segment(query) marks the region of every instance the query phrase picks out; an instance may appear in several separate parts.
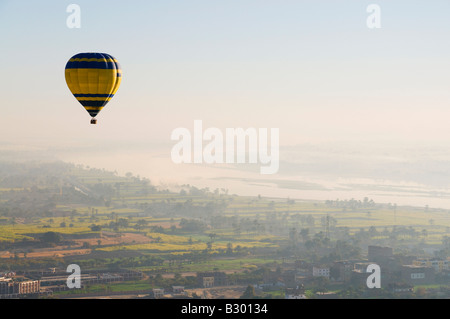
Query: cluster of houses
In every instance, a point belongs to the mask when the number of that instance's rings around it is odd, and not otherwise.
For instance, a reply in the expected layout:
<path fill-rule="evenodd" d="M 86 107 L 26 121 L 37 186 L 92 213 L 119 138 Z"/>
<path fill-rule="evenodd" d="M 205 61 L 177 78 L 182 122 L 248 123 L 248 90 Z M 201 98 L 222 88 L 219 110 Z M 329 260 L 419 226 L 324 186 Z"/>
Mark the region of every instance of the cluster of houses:
<path fill-rule="evenodd" d="M 29 297 L 36 297 L 46 295 L 50 295 L 54 292 L 70 289 L 67 284 L 69 274 L 63 270 L 56 270 L 56 268 L 49 268 L 49 269 L 38 271 L 31 271 L 23 273 L 9 272 L 0 273 L 0 299 L 20 298 Z M 84 274 L 80 274 L 81 287 L 88 284 L 109 283 L 118 282 L 137 279 L 141 279 L 143 276 L 142 272 L 129 270 L 120 270 L 113 272 L 106 270 L 100 270 Z"/>
<path fill-rule="evenodd" d="M 276 284 L 286 287 L 286 298 L 291 299 L 300 299 L 305 298 L 304 291 L 301 287 L 310 283 L 318 277 L 325 277 L 330 285 L 335 284 L 347 283 L 355 287 L 366 287 L 368 277 L 372 272 L 368 273 L 368 266 L 374 264 L 380 266 L 380 274 L 381 288 L 386 288 L 395 293 L 411 293 L 416 285 L 425 285 L 450 282 L 450 259 L 428 258 L 423 258 L 416 256 L 393 255 L 393 249 L 389 247 L 373 246 L 368 246 L 368 260 L 346 260 L 338 261 L 328 264 L 312 264 L 299 260 L 284 263 L 282 280 Z M 444 282 L 437 282 L 441 280 Z"/>
<path fill-rule="evenodd" d="M 226 273 L 218 271 L 211 272 L 198 272 L 196 278 L 197 276 L 197 287 L 206 288 L 221 287 L 225 287 L 233 284 L 229 279 Z M 189 296 L 185 290 L 185 286 L 173 286 L 167 289 L 160 288 L 156 288 L 152 289 L 151 297 L 158 299 L 163 298 L 184 298 Z"/>
<path fill-rule="evenodd" d="M 415 285 L 426 285 L 438 283 L 438 279 L 450 282 L 450 259 L 426 258 L 412 256 L 394 255 L 392 247 L 369 246 L 367 260 L 348 260 L 336 261 L 329 264 L 316 264 L 294 259 L 284 260 L 278 272 L 269 272 L 263 277 L 263 282 L 253 286 L 261 291 L 276 290 L 284 290 L 286 299 L 306 299 L 304 287 L 309 286 L 321 281 L 326 282 L 329 286 L 345 284 L 349 286 L 367 288 L 367 280 L 369 275 L 368 266 L 375 264 L 380 267 L 380 274 L 381 288 L 385 288 L 394 293 L 413 293 Z M 198 287 L 207 288 L 232 285 L 225 273 L 221 272 L 206 272 L 197 274 Z M 175 286 L 165 291 L 161 289 L 153 289 L 154 298 L 177 297 L 188 296 L 182 287 Z M 318 298 L 333 298 L 332 294 L 322 293 Z"/>
<path fill-rule="evenodd" d="M 263 277 L 263 282 L 254 287 L 263 291 L 284 289 L 286 299 L 306 299 L 304 287 L 322 283 L 329 285 L 338 284 L 346 284 L 353 287 L 366 287 L 369 274 L 367 266 L 375 264 L 379 266 L 381 287 L 389 289 L 395 293 L 411 293 L 416 285 L 427 285 L 439 283 L 446 284 L 450 283 L 450 259 L 424 258 L 417 256 L 394 255 L 392 247 L 369 246 L 366 260 L 347 260 L 335 261 L 328 264 L 321 264 L 311 263 L 293 258 L 284 260 L 277 271 L 269 271 Z M 40 294 L 61 289 L 67 289 L 66 281 L 67 273 L 54 271 L 56 269 L 49 269 L 51 271 L 18 275 L 14 272 L 0 273 L 0 298 L 17 297 L 24 295 Z M 143 273 L 136 271 L 125 270 L 114 273 L 106 271 L 99 271 L 95 273 L 83 274 L 81 280 L 83 284 L 116 282 L 143 278 Z M 223 272 L 197 272 L 197 286 L 202 288 L 225 287 L 237 283 L 231 282 L 229 276 Z M 184 298 L 189 297 L 183 286 L 174 286 L 169 289 L 157 288 L 153 289 L 149 297 L 154 298 Z M 333 297 L 322 293 L 321 298 Z"/>
<path fill-rule="evenodd" d="M 37 280 L 15 280 L 10 277 L 0 277 L 0 298 L 8 296 L 12 296 L 16 297 L 21 295 L 25 295 L 40 294 L 40 282 Z"/>

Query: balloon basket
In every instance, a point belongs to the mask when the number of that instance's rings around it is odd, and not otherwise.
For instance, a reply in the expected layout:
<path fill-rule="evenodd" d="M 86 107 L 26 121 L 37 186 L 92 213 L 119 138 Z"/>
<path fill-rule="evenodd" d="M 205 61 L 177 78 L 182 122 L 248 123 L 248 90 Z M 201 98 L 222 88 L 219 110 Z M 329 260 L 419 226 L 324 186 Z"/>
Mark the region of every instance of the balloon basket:
<path fill-rule="evenodd" d="M 91 122 L 90 123 L 94 125 L 98 124 L 97 123 L 97 119 L 91 119 Z"/>

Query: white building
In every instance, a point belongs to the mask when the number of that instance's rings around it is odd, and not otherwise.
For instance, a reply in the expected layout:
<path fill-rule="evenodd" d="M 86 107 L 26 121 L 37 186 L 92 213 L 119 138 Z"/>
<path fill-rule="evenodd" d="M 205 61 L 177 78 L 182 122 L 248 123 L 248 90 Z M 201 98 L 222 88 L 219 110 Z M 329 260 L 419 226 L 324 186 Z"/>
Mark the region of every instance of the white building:
<path fill-rule="evenodd" d="M 153 290 L 153 294 L 154 298 L 162 298 L 164 295 L 164 289 L 160 288 L 154 288 Z"/>
<path fill-rule="evenodd" d="M 286 294 L 285 297 L 285 299 L 307 299 L 305 294 Z"/>
<path fill-rule="evenodd" d="M 203 287 L 206 288 L 210 288 L 214 286 L 214 277 L 203 277 Z"/>
<path fill-rule="evenodd" d="M 285 299 L 307 299 L 305 294 L 305 290 L 298 287 L 296 288 L 290 288 L 286 289 L 285 295 Z"/>
<path fill-rule="evenodd" d="M 330 277 L 330 268 L 328 267 L 315 267 L 314 265 L 313 270 L 313 277 L 325 277 L 329 279 Z"/>
<path fill-rule="evenodd" d="M 413 265 L 425 267 L 432 267 L 437 272 L 441 272 L 445 270 L 449 270 L 450 268 L 450 261 L 447 259 L 420 259 L 413 261 Z"/>

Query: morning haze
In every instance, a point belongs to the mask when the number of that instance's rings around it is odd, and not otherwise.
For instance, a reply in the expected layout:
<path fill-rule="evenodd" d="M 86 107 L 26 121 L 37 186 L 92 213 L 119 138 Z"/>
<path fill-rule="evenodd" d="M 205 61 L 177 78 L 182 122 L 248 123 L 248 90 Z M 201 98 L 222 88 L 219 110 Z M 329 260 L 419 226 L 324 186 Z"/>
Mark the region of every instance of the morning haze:
<path fill-rule="evenodd" d="M 450 1 L 377 1 L 379 23 L 372 29 L 367 22 L 372 1 L 329 0 L 325 1 L 141 1 L 114 3 L 105 0 L 68 2 L 46 0 L 29 2 L 0 0 L 1 54 L 3 64 L 0 88 L 0 298 L 99 298 L 190 299 L 189 309 L 171 307 L 170 311 L 198 311 L 196 299 L 449 298 L 450 230 L 450 46 L 448 40 Z M 114 97 L 97 117 L 98 125 L 90 125 L 90 117 L 65 84 L 64 68 L 68 60 L 79 52 L 108 52 L 120 62 L 122 83 Z M 226 147 L 227 132 L 251 132 L 241 139 L 241 150 Z M 68 278 L 67 268 L 81 270 L 81 277 L 75 272 Z M 377 285 L 367 282 L 371 268 Z M 67 23 L 73 9 L 77 22 Z M 194 127 L 200 122 L 206 133 Z M 268 308 L 259 303 L 258 312 Z"/>

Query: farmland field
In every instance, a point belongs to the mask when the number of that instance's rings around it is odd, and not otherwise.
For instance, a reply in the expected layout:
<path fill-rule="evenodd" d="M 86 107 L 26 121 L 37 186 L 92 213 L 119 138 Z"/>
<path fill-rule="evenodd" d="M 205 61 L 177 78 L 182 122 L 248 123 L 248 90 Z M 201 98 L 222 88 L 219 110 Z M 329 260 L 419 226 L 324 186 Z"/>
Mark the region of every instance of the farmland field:
<path fill-rule="evenodd" d="M 43 178 L 33 182 L 25 180 L 26 187 L 9 187 L 0 183 L 0 270 L 28 270 L 77 264 L 87 270 L 123 268 L 141 271 L 149 279 L 129 285 L 125 283 L 107 287 L 99 285 L 88 288 L 89 292 L 105 290 L 139 290 L 143 287 L 162 285 L 155 276 L 162 275 L 176 283 L 193 284 L 187 278 L 198 272 L 222 271 L 230 275 L 233 281 L 239 282 L 263 269 L 277 270 L 285 260 L 302 259 L 312 262 L 366 257 L 368 245 L 388 246 L 403 254 L 413 253 L 425 255 L 427 251 L 445 252 L 450 228 L 450 212 L 440 208 L 398 206 L 394 203 L 375 203 L 370 198 L 321 201 L 228 195 L 226 190 L 198 189 L 192 186 L 183 186 L 176 191 L 156 188 L 147 180 L 130 175 L 125 177 L 107 171 L 60 163 L 60 174 L 41 167 Z"/>

